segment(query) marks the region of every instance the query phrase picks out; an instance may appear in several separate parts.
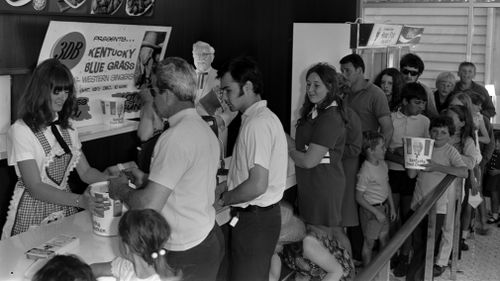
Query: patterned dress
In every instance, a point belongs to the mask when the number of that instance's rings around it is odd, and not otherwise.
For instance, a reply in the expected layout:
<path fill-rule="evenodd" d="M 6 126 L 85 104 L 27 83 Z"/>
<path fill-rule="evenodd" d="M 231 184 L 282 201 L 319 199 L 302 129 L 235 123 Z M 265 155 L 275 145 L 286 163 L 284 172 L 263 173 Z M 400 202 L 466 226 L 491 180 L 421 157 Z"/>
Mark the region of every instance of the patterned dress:
<path fill-rule="evenodd" d="M 54 221 L 60 218 L 74 214 L 79 210 L 75 207 L 59 205 L 38 200 L 33 197 L 20 177 L 16 184 L 13 196 L 11 200 L 7 217 L 7 221 L 3 229 L 2 235 L 2 239 L 8 237 L 27 231 L 31 227 L 36 226 Z M 61 129 L 61 134 L 64 140 L 70 147 L 71 153 L 65 153 L 63 149 L 57 142 L 51 147 L 42 131 L 33 132 L 43 148 L 46 156 L 43 163 L 43 168 L 40 174 L 42 182 L 64 191 L 71 192 L 67 182 L 69 174 L 76 166 L 80 157 L 80 150 L 71 145 L 72 144 L 70 135 L 67 129 Z"/>
<path fill-rule="evenodd" d="M 282 252 L 279 254 L 285 264 L 294 271 L 294 279 L 299 275 L 309 277 L 309 280 L 314 281 L 322 280 L 326 276 L 327 272 L 311 261 L 303 256 L 303 242 L 301 241 L 284 245 Z M 343 269 L 343 274 L 339 281 L 344 281 L 351 280 L 354 276 L 354 267 L 349 253 L 339 245 L 337 241 L 326 237 L 320 237 L 315 234 L 310 234 L 320 241 L 325 248 L 334 256 Z"/>

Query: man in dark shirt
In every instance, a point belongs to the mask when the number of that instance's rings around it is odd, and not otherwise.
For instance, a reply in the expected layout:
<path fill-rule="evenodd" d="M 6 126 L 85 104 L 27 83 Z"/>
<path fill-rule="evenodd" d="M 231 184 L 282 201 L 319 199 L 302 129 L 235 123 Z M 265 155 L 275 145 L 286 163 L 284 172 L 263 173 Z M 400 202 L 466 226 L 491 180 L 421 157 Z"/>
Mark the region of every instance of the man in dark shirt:
<path fill-rule="evenodd" d="M 482 86 L 473 81 L 476 73 L 476 69 L 475 65 L 471 62 L 465 62 L 460 63 L 458 71 L 458 75 L 460 80 L 455 86 L 454 93 L 459 92 L 469 92 L 471 91 L 481 95 L 484 100 L 481 113 L 487 117 L 487 118 L 491 118 L 496 115 L 495 108 L 489 95 L 487 90 Z"/>

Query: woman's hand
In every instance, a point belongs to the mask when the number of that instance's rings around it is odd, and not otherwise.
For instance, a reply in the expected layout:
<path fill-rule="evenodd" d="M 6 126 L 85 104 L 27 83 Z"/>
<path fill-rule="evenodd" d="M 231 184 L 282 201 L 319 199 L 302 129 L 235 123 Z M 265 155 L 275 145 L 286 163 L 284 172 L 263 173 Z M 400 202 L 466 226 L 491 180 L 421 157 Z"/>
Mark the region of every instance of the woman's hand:
<path fill-rule="evenodd" d="M 102 198 L 102 197 L 99 198 L 91 196 L 90 191 L 90 187 L 88 187 L 85 191 L 80 197 L 80 207 L 90 211 L 93 214 L 99 217 L 104 217 L 104 211 L 108 210 L 111 206 L 111 202 L 106 198 Z"/>

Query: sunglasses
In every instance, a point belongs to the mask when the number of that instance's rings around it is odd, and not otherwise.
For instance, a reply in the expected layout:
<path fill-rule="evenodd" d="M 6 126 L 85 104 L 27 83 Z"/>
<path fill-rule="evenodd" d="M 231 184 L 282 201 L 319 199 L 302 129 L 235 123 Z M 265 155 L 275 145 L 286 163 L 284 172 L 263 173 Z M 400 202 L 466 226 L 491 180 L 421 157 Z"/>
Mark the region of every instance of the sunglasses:
<path fill-rule="evenodd" d="M 411 74 L 409 75 L 414 76 L 420 75 L 419 74 L 419 72 L 418 71 L 414 71 L 406 69 L 404 69 L 400 71 L 405 75 Z"/>

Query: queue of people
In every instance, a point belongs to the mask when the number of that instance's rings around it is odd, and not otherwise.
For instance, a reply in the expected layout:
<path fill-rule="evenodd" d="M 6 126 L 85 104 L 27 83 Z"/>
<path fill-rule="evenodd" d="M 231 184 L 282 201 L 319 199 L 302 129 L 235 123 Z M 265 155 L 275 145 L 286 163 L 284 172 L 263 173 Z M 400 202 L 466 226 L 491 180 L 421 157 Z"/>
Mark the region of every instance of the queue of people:
<path fill-rule="evenodd" d="M 70 71 L 55 59 L 44 61 L 36 68 L 24 94 L 19 118 L 9 130 L 8 159 L 19 177 L 2 237 L 9 237 L 85 208 L 97 214 L 110 207 L 108 201 L 90 196 L 88 189 L 82 195 L 72 193 L 67 184 L 68 172 L 75 168 L 85 183 L 109 180 L 110 197 L 124 201 L 130 209 L 121 219 L 119 227 L 121 257 L 90 266 L 94 276 L 113 276 L 125 280 L 279 280 L 282 263 L 288 265 L 299 280 L 350 280 L 354 275 L 353 259 L 362 260 L 361 266 L 369 265 L 377 240 L 381 250 L 392 235 L 418 208 L 427 194 L 449 173 L 458 178 L 437 203 L 438 238 L 434 275 L 442 274 L 448 263 L 454 233 L 460 233 L 462 240 L 461 250 L 466 250 L 466 240 L 471 230 L 471 210 L 466 199 L 482 192 L 483 174 L 493 201 L 493 215 L 488 219 L 484 205 L 480 209 L 479 234 L 488 235 L 487 224 L 499 222 L 497 177 L 500 173 L 496 163 L 500 145 L 495 140 L 489 119 L 496 114 L 486 90 L 472 80 L 475 74 L 474 64 L 466 62 L 459 65 L 459 82 L 450 71 L 437 76 L 435 93 L 417 80 L 424 70 L 423 61 L 415 54 L 408 54 L 401 59 L 400 69 L 385 69 L 371 82 L 364 77 L 365 66 L 361 56 L 352 53 L 339 60 L 340 72 L 328 63 L 317 63 L 307 70 L 305 95 L 294 137 L 286 134 L 279 119 L 267 106 L 262 74 L 256 62 L 247 56 L 233 59 L 217 71 L 211 67 L 215 50 L 203 41 L 193 44 L 193 57 L 197 70 L 183 58 L 169 57 L 157 64 L 152 80 L 154 85 L 141 93 L 145 98 L 139 134 L 143 141 L 155 136 L 148 165 L 130 169 L 128 177 L 110 166 L 104 173 L 91 168 L 82 152 L 77 132 L 70 122 L 75 99 L 74 81 Z M 421 280 L 426 237 L 425 219 L 391 261 L 396 276 L 407 276 L 407 280 Z M 406 169 L 404 164 L 403 137 L 420 137 L 434 139 L 434 154 L 423 170 Z M 238 112 L 243 116 L 225 182 L 217 183 L 216 178 L 224 148 L 218 139 Z M 282 201 L 286 183 L 288 156 L 296 163 L 297 199 L 291 206 Z M 225 236 L 215 220 L 217 209 L 231 206 L 230 234 Z M 81 263 L 77 258 L 61 256 L 50 261 L 36 276 L 40 281 L 60 258 L 76 265 Z M 213 91 L 221 106 L 216 110 L 206 110 L 204 98 Z M 456 204 L 463 204 L 461 232 L 453 229 Z M 200 115 L 213 115 L 219 127 L 215 135 Z M 218 270 L 225 254 L 230 256 L 227 277 Z M 81 272 L 70 270 L 68 274 L 85 275 L 88 269 L 83 263 Z M 129 187 L 130 173 L 137 188 Z"/>

